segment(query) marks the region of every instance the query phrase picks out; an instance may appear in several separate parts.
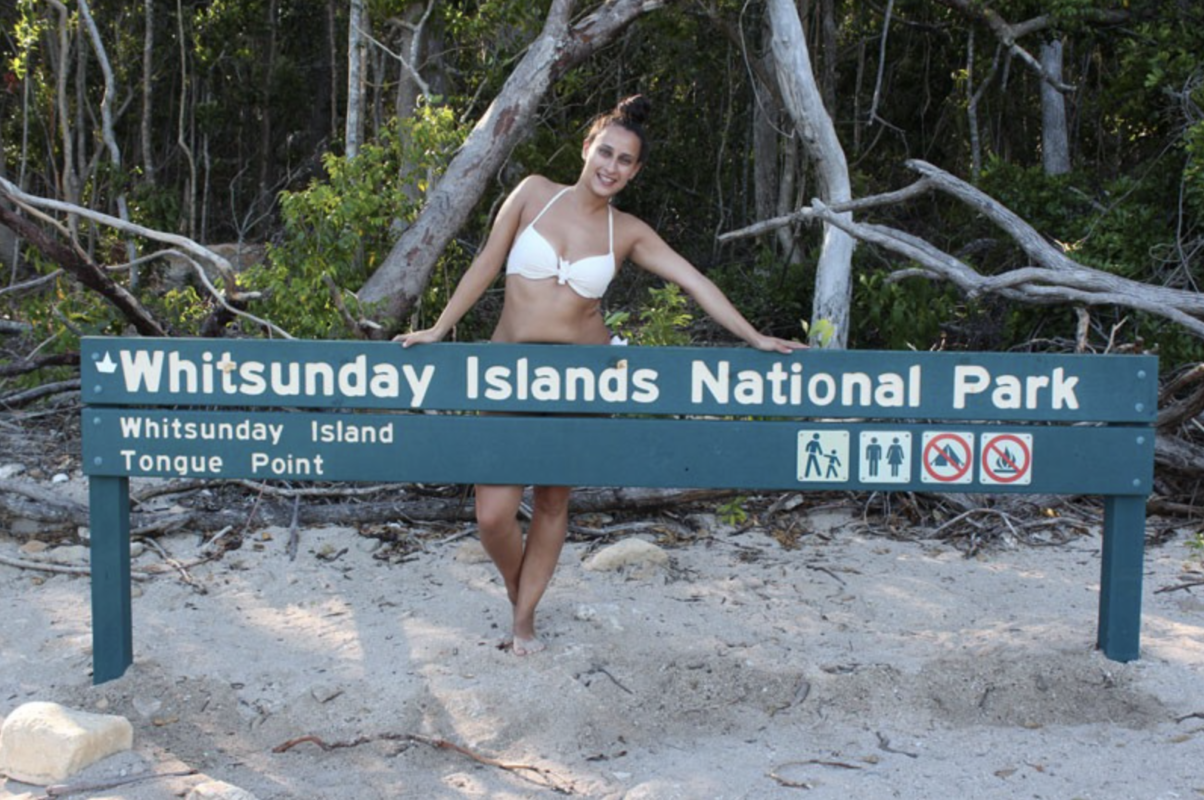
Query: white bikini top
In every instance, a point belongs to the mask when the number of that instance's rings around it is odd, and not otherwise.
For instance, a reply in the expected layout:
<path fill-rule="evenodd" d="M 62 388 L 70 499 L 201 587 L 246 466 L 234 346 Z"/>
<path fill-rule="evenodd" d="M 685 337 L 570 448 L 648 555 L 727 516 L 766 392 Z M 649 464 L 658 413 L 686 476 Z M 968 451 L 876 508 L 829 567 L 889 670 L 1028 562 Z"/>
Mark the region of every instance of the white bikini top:
<path fill-rule="evenodd" d="M 613 210 L 608 206 L 609 250 L 608 254 L 586 257 L 570 263 L 560 256 L 534 225 L 560 197 L 573 187 L 566 187 L 556 194 L 551 199 L 531 222 L 516 238 L 507 259 L 506 275 L 516 274 L 529 279 L 537 280 L 555 277 L 560 285 L 566 284 L 575 292 L 584 298 L 596 299 L 602 297 L 616 272 L 613 244 Z"/>

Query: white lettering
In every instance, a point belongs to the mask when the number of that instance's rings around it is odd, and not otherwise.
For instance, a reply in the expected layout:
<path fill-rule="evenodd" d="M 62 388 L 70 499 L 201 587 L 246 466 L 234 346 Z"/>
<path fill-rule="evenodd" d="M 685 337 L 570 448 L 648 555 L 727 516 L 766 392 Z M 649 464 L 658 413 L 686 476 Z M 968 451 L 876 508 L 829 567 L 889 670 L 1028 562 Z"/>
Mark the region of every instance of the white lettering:
<path fill-rule="evenodd" d="M 729 390 L 728 383 L 730 375 L 730 364 L 726 361 L 720 361 L 717 365 L 717 373 L 711 373 L 704 361 L 692 361 L 691 374 L 691 402 L 697 404 L 704 402 L 703 391 L 709 391 L 713 400 L 721 404 L 729 403 Z"/>
<path fill-rule="evenodd" d="M 987 389 L 990 381 L 990 374 L 984 367 L 971 365 L 958 365 L 954 371 L 954 385 L 953 408 L 963 410 L 966 406 L 966 399 L 968 395 L 981 393 Z"/>

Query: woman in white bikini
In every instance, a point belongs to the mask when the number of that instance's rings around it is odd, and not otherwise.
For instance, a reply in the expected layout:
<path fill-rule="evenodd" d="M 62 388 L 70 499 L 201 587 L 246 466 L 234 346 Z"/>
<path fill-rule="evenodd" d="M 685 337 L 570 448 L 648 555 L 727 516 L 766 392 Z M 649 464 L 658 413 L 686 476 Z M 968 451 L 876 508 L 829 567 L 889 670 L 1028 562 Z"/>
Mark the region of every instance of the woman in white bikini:
<path fill-rule="evenodd" d="M 621 101 L 615 109 L 593 120 L 582 149 L 584 166 L 575 184 L 563 187 L 537 174 L 524 179 L 503 204 L 483 249 L 475 258 L 433 327 L 396 337 L 405 347 L 442 340 L 485 292 L 505 264 L 506 274 L 503 310 L 491 340 L 498 342 L 608 344 L 611 336 L 604 323 L 599 300 L 626 259 L 685 290 L 707 314 L 740 339 L 761 350 L 789 353 L 806 345 L 760 334 L 735 308 L 719 289 L 666 243 L 644 221 L 611 207 L 611 200 L 638 174 L 649 150 L 643 129 L 651 104 L 639 95 Z M 522 656 L 545 648 L 536 635 L 535 610 L 552 577 L 566 536 L 570 487 L 535 486 L 533 511 L 525 542 L 517 517 L 523 486 L 477 485 L 476 512 L 481 542 L 502 575 L 513 610 L 512 650 Z"/>

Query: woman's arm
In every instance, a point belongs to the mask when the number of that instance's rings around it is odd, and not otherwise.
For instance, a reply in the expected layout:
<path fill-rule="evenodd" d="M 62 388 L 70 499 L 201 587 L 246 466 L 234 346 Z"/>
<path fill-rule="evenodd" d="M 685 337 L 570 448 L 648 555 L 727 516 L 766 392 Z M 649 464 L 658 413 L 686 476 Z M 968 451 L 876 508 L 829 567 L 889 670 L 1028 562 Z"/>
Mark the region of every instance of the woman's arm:
<path fill-rule="evenodd" d="M 765 335 L 756 330 L 734 306 L 716 285 L 673 249 L 648 225 L 631 217 L 636 233 L 630 253 L 631 260 L 641 267 L 664 279 L 680 286 L 714 320 L 743 341 L 760 350 L 787 353 L 808 347 L 804 344 Z"/>
<path fill-rule="evenodd" d="M 398 335 L 393 339 L 407 347 L 416 344 L 437 342 L 443 339 L 478 301 L 495 280 L 505 261 L 518 229 L 524 207 L 533 182 L 541 179 L 533 176 L 524 179 L 503 203 L 485 244 L 462 277 L 435 324 L 427 329 Z"/>

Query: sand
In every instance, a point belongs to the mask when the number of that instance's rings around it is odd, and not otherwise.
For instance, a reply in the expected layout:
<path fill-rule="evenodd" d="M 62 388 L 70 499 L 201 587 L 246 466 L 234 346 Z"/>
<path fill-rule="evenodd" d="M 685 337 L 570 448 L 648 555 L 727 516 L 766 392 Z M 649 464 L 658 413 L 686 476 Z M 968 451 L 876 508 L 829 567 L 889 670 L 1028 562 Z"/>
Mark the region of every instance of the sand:
<path fill-rule="evenodd" d="M 257 531 L 221 560 L 190 569 L 203 594 L 170 572 L 138 585 L 133 605 L 135 662 L 123 678 L 92 687 L 88 580 L 0 567 L 0 717 L 35 699 L 127 716 L 135 725 L 135 749 L 91 767 L 71 783 L 114 781 L 178 770 L 198 771 L 74 796 L 155 800 L 178 797 L 205 778 L 227 781 L 262 798 L 527 798 L 561 794 L 593 798 L 1180 798 L 1204 795 L 1204 588 L 1158 591 L 1204 577 L 1183 533 L 1147 550 L 1141 660 L 1123 665 L 1095 651 L 1100 551 L 1098 532 L 1049 547 L 999 546 L 969 559 L 945 541 L 892 539 L 851 505 L 796 508 L 804 533 L 793 550 L 755 529 L 741 532 L 709 516 L 694 517 L 696 536 L 667 547 L 668 563 L 603 573 L 583 565 L 605 542 L 570 542 L 539 614 L 548 650 L 522 659 L 497 647 L 509 623 L 505 592 L 467 527 L 423 539 L 424 547 L 407 559 L 380 558 L 379 542 L 349 528 L 305 529 L 295 561 L 288 559 L 283 529 Z M 185 531 L 160 540 L 182 562 L 196 557 L 200 535 Z M 302 736 L 362 744 L 326 751 L 306 740 L 279 754 L 273 748 Z M 0 779 L 0 798 L 39 795 L 39 788 Z M 15 557 L 22 538 L 0 533 L 0 553 Z M 148 549 L 134 567 L 161 569 L 163 557 Z M 433 746 L 443 740 L 468 751 Z"/>

